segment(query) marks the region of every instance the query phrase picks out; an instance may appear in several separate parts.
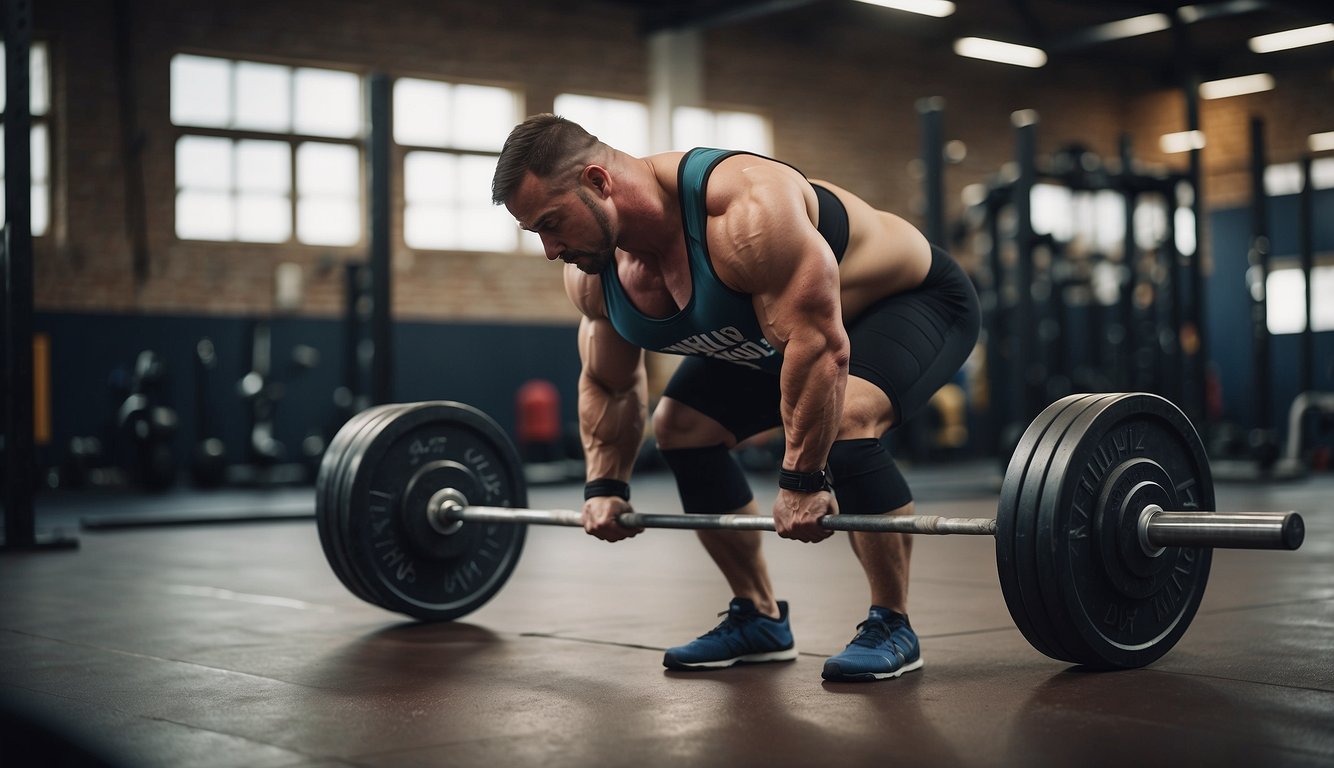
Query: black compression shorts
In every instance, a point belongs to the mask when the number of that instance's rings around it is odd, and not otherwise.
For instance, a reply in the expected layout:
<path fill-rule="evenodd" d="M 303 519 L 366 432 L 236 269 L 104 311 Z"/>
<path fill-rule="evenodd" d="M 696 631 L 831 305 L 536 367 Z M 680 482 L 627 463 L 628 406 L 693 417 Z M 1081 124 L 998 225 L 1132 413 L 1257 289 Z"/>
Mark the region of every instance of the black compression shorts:
<path fill-rule="evenodd" d="M 895 427 L 920 410 L 940 387 L 949 382 L 970 354 L 979 336 L 980 308 L 972 283 L 961 267 L 942 250 L 933 246 L 931 267 L 921 287 L 885 298 L 870 306 L 848 325 L 851 355 L 849 374 L 868 380 L 888 394 L 897 416 Z M 779 376 L 729 362 L 705 357 L 686 357 L 665 388 L 664 395 L 695 409 L 723 425 L 739 441 L 781 424 Z"/>

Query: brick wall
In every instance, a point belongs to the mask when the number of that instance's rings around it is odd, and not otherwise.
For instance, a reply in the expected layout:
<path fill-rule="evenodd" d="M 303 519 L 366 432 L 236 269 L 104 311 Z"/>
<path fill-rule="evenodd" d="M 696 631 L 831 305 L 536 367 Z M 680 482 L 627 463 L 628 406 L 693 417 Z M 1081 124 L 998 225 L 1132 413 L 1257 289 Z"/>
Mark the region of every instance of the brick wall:
<path fill-rule="evenodd" d="M 182 242 L 175 239 L 173 146 L 177 133 L 168 120 L 169 58 L 179 51 L 511 85 L 526 92 L 528 112 L 548 110 L 556 93 L 567 90 L 645 98 L 647 54 L 633 15 L 613 4 L 584 0 L 465 2 L 461 0 L 397 0 L 380 4 L 351 0 L 121 0 L 47 0 L 36 7 L 38 36 L 50 41 L 53 61 L 53 229 L 37 244 L 36 299 L 39 310 L 228 314 L 264 313 L 272 308 L 274 266 L 283 261 L 302 265 L 307 289 L 301 314 L 332 317 L 341 310 L 341 261 L 364 258 L 365 249 Z M 1169 90 L 1136 91 L 1121 71 L 1063 64 L 1032 71 L 958 59 L 944 46 L 914 41 L 861 41 L 834 21 L 817 32 L 798 24 L 740 24 L 705 33 L 705 96 L 715 106 L 760 110 L 773 118 L 777 153 L 813 176 L 826 177 L 920 222 L 919 182 L 907 171 L 919 148 L 914 101 L 927 95 L 946 98 L 946 137 L 966 142 L 969 157 L 946 173 L 951 212 L 964 185 L 986 179 L 1014 155 L 1009 113 L 1019 108 L 1035 108 L 1042 118 L 1039 150 L 1045 154 L 1075 140 L 1110 158 L 1123 131 L 1133 134 L 1138 157 L 1183 169 L 1185 156 L 1163 157 L 1156 137 L 1185 125 L 1179 93 Z M 412 252 L 395 236 L 395 315 L 402 318 L 571 323 L 575 316 L 561 290 L 558 271 L 537 256 Z M 1247 121 L 1253 112 L 1269 115 L 1271 162 L 1296 159 L 1309 133 L 1334 129 L 1334 100 L 1328 71 L 1280 78 L 1278 91 L 1203 104 L 1205 192 L 1209 206 L 1239 206 L 1249 197 Z M 145 231 L 147 275 L 135 278 L 134 227 Z M 126 78 L 118 80 L 117 19 L 127 28 Z M 141 217 L 125 202 L 141 176 L 144 195 Z M 130 144 L 138 148 L 137 161 L 126 160 Z"/>

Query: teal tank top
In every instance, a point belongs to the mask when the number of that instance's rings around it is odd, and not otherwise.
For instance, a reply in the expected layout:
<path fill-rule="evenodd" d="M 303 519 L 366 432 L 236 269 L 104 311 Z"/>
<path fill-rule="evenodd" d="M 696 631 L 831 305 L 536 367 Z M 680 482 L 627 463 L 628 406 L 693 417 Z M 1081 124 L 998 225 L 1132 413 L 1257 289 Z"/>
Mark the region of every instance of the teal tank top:
<path fill-rule="evenodd" d="M 692 284 L 691 299 L 680 312 L 668 318 L 655 318 L 644 315 L 631 303 L 619 281 L 615 263 L 601 275 L 605 305 L 613 327 L 626 340 L 644 349 L 673 354 L 711 357 L 774 373 L 780 372 L 782 358 L 762 335 L 750 295 L 735 291 L 723 284 L 712 268 L 707 248 L 705 190 L 708 177 L 716 165 L 725 158 L 741 152 L 697 147 L 684 155 L 678 170 L 679 198 Z"/>

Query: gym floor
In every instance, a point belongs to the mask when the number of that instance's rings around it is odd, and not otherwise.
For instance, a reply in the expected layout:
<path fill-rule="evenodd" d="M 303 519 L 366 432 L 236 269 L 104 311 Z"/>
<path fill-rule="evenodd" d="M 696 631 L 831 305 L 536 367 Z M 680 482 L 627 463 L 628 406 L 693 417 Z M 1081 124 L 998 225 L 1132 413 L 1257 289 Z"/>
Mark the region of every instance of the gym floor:
<path fill-rule="evenodd" d="M 325 562 L 311 515 L 313 491 L 186 493 L 140 499 L 89 495 L 39 498 L 38 530 L 102 521 L 156 522 L 181 513 L 198 521 L 243 510 L 256 515 L 250 522 L 84 528 L 78 550 L 3 556 L 0 560 L 0 697 L 9 708 L 116 766 L 456 766 L 1161 765 L 1334 766 L 1334 475 L 1287 483 L 1218 485 L 1220 511 L 1301 509 L 1309 531 L 1298 552 L 1217 551 L 1201 609 L 1179 645 L 1147 669 L 1094 673 L 1047 658 L 1028 645 L 1008 615 L 995 574 L 993 541 L 987 537 L 917 536 L 909 612 L 922 640 L 925 668 L 898 679 L 870 684 L 829 684 L 820 680 L 821 661 L 844 645 L 867 609 L 865 583 L 842 534 L 818 546 L 766 538 L 766 550 L 780 596 L 790 601 L 800 655 L 797 661 L 698 673 L 666 672 L 660 652 L 711 627 L 730 596 L 691 532 L 655 530 L 614 546 L 591 540 L 574 529 L 533 527 L 514 575 L 490 604 L 452 624 L 420 624 L 363 603 L 343 588 Z M 923 514 L 980 517 L 995 515 L 991 467 L 908 469 Z M 635 502 L 643 511 L 672 511 L 676 500 L 669 476 L 651 475 L 635 481 Z M 578 504 L 578 485 L 532 488 L 531 505 L 567 508 Z M 752 478 L 762 505 L 772 501 L 772 477 Z"/>

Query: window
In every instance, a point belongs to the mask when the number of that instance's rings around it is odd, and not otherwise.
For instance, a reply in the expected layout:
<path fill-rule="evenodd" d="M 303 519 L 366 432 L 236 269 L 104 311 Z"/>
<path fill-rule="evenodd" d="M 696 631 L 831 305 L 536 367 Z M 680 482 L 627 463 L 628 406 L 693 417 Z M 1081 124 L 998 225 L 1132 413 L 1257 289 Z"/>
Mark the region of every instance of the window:
<path fill-rule="evenodd" d="M 1305 276 L 1299 268 L 1281 268 L 1269 271 L 1266 281 L 1266 300 L 1267 324 L 1271 334 L 1291 334 L 1303 332 L 1306 326 L 1306 293 Z M 1334 330 L 1334 266 L 1316 266 L 1312 272 L 1312 291 L 1313 297 L 1312 330 L 1317 332 Z"/>
<path fill-rule="evenodd" d="M 183 239 L 280 243 L 294 240 L 311 245 L 355 246 L 362 238 L 360 141 L 364 126 L 361 77 L 349 72 L 179 54 L 171 62 L 170 116 L 173 123 L 185 129 L 176 144 L 176 234 Z"/>
<path fill-rule="evenodd" d="M 31 166 L 31 220 L 30 225 L 33 236 L 46 235 L 50 225 L 50 170 L 49 123 L 50 91 L 49 62 L 46 44 L 35 41 L 30 48 L 29 62 L 30 72 L 30 112 L 32 119 L 30 138 Z M 4 111 L 6 95 L 4 91 L 5 66 L 4 45 L 0 42 L 0 113 Z M 3 181 L 3 153 L 0 151 L 0 212 L 3 211 L 4 194 Z M 0 142 L 3 142 L 3 128 L 0 126 Z"/>
<path fill-rule="evenodd" d="M 505 88 L 400 77 L 393 87 L 394 141 L 407 149 L 404 155 L 404 242 L 411 248 L 502 252 L 518 250 L 520 231 L 506 209 L 491 204 L 491 183 L 499 153 L 510 130 L 521 119 L 519 94 Z"/>
<path fill-rule="evenodd" d="M 672 147 L 682 151 L 697 147 L 710 147 L 743 150 L 767 156 L 772 155 L 772 138 L 770 126 L 767 120 L 759 115 L 732 111 L 715 111 L 692 107 L 678 107 L 672 113 Z"/>
<path fill-rule="evenodd" d="M 643 156 L 650 153 L 649 111 L 645 104 L 633 101 L 576 94 L 559 94 L 554 101 L 554 109 L 556 113 L 579 124 L 602 142 L 634 156 Z"/>

